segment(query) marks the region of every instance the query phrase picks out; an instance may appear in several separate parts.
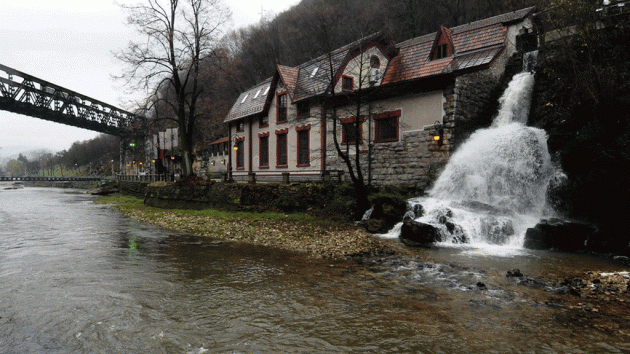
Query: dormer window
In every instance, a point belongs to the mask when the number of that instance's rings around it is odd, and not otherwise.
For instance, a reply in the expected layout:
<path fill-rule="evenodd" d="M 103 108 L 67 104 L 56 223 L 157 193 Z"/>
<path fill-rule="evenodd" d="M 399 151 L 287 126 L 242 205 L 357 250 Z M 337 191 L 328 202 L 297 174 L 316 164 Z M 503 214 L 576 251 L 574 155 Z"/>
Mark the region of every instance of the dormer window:
<path fill-rule="evenodd" d="M 380 68 L 380 64 L 381 65 L 379 57 L 377 55 L 373 55 L 370 59 L 370 66 L 371 68 L 376 69 Z"/>
<path fill-rule="evenodd" d="M 454 47 L 451 35 L 451 31 L 447 28 L 443 26 L 440 26 L 440 30 L 437 33 L 429 59 L 432 60 L 437 60 L 441 59 L 446 58 L 454 54 Z"/>
<path fill-rule="evenodd" d="M 436 47 L 436 59 L 440 59 L 444 58 L 448 56 L 447 44 L 442 44 L 437 46 Z"/>

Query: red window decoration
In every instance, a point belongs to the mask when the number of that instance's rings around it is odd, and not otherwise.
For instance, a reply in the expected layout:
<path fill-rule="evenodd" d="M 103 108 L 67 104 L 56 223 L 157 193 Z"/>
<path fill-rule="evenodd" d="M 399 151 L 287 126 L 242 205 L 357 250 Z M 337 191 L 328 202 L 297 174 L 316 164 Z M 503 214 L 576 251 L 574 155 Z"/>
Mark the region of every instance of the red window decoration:
<path fill-rule="evenodd" d="M 262 133 L 264 134 L 259 134 L 259 168 L 269 168 L 269 133 Z"/>
<path fill-rule="evenodd" d="M 342 126 L 342 144 L 349 144 L 354 145 L 358 140 L 361 144 L 363 141 L 363 127 L 364 117 L 360 117 L 358 127 L 357 126 L 357 121 L 354 116 L 349 118 L 344 118 L 340 119 Z"/>
<path fill-rule="evenodd" d="M 310 167 L 310 125 L 305 126 L 299 127 L 296 128 L 297 134 L 297 167 Z"/>
<path fill-rule="evenodd" d="M 288 129 L 283 129 L 285 130 L 276 131 L 276 168 L 284 168 L 288 167 L 287 141 Z"/>
<path fill-rule="evenodd" d="M 399 119 L 401 115 L 401 110 L 397 110 L 395 111 L 385 112 L 374 117 L 375 123 L 375 142 L 379 143 L 386 142 L 394 142 L 399 140 Z"/>
<path fill-rule="evenodd" d="M 287 97 L 286 93 L 281 93 L 277 95 L 277 123 L 282 123 L 287 121 Z"/>

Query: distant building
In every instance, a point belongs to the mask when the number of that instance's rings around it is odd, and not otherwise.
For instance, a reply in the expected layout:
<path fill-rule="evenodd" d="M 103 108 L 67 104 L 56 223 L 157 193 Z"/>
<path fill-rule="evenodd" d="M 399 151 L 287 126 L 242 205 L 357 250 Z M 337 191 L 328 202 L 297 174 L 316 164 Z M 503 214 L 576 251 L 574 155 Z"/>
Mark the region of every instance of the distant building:
<path fill-rule="evenodd" d="M 228 160 L 235 180 L 246 179 L 254 173 L 257 180 L 279 179 L 283 173 L 295 177 L 317 177 L 328 171 L 345 170 L 332 143 L 336 137 L 344 152 L 353 156 L 357 153 L 354 142 L 360 140 L 359 150 L 364 160 L 363 173 L 370 176 L 373 184 L 413 185 L 429 173 L 434 165 L 447 159 L 453 148 L 453 128 L 467 120 L 474 119 L 505 69 L 506 62 L 517 50 L 517 37 L 534 33 L 533 16 L 536 8 L 532 7 L 452 28 L 440 27 L 437 32 L 395 44 L 383 33 L 374 34 L 296 67 L 277 66 L 274 76 L 241 93 L 224 121 L 229 125 Z M 433 133 L 437 131 L 435 122 L 442 126 L 440 140 L 433 140 Z M 334 111 L 339 119 L 335 121 L 330 119 Z M 357 100 L 363 103 L 357 112 Z M 360 123 L 358 130 L 354 124 L 358 119 Z M 368 164 L 368 150 L 372 159 Z"/>

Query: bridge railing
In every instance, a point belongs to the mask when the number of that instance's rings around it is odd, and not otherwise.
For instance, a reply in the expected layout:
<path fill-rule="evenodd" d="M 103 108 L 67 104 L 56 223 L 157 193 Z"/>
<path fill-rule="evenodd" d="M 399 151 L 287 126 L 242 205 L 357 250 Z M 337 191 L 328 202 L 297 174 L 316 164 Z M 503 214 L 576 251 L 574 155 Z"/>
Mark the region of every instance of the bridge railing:
<path fill-rule="evenodd" d="M 170 174 L 146 174 L 144 175 L 117 175 L 116 178 L 121 181 L 131 182 L 144 181 L 152 182 L 161 181 L 173 181 L 174 177 Z"/>
<path fill-rule="evenodd" d="M 106 179 L 105 177 L 97 176 L 88 176 L 70 177 L 48 176 L 0 176 L 0 182 L 14 182 L 29 181 L 27 182 L 36 181 L 44 181 L 53 182 L 57 181 L 61 182 L 74 181 L 98 181 Z"/>

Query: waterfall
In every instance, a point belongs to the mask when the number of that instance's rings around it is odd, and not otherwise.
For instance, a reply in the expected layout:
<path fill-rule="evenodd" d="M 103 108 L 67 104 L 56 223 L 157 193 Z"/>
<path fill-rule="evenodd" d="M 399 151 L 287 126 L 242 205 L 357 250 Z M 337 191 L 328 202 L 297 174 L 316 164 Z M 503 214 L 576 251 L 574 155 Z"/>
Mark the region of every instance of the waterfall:
<path fill-rule="evenodd" d="M 409 205 L 421 204 L 425 213 L 415 220 L 437 227 L 441 234 L 443 244 L 467 244 L 480 248 L 497 245 L 522 248 L 525 231 L 536 224 L 547 210 L 546 193 L 550 182 L 557 173 L 551 162 L 547 146 L 547 136 L 543 130 L 526 126 L 534 84 L 534 73 L 526 71 L 514 76 L 501 98 L 499 111 L 490 127 L 477 130 L 453 155 L 427 196 L 410 200 Z"/>

